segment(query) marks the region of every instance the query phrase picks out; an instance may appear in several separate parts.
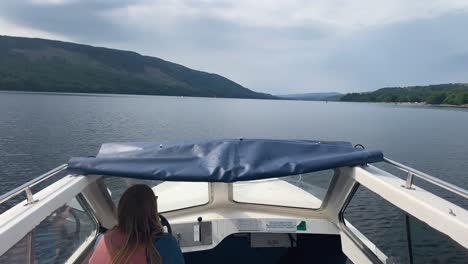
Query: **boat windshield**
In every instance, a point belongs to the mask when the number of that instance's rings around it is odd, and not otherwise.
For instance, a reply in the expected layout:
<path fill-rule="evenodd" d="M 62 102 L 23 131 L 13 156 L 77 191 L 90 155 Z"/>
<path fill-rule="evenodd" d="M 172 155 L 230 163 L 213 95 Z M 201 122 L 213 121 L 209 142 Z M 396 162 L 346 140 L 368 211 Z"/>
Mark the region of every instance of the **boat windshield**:
<path fill-rule="evenodd" d="M 325 197 L 334 174 L 332 169 L 323 171 L 271 179 L 240 182 L 236 182 L 232 184 L 232 197 L 235 202 L 243 203 L 269 205 L 313 209 L 319 209 Z M 179 182 L 136 180 L 132 179 L 115 177 L 105 177 L 104 182 L 116 206 L 121 196 L 126 189 L 134 184 L 141 183 L 149 185 L 158 197 L 158 208 L 160 212 L 166 212 L 203 205 L 208 203 L 210 198 L 209 183 L 205 182 Z"/>
<path fill-rule="evenodd" d="M 158 208 L 159 212 L 166 212 L 207 204 L 209 201 L 209 184 L 206 182 L 169 182 L 161 181 L 139 180 L 115 177 L 108 177 L 103 180 L 116 206 L 120 198 L 126 189 L 132 185 L 142 183 L 150 186 L 158 197 Z"/>
<path fill-rule="evenodd" d="M 313 209 L 319 209 L 325 197 L 334 174 L 334 170 L 321 171 L 285 177 L 243 182 L 237 182 L 233 184 L 233 200 L 237 202 L 244 203 L 258 204 L 291 207 Z"/>

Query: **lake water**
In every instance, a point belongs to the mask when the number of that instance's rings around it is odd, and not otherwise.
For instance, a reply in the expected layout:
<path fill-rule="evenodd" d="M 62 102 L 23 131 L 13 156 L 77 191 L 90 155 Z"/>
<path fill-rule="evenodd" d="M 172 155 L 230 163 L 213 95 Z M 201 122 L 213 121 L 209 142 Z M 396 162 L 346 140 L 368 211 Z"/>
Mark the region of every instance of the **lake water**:
<path fill-rule="evenodd" d="M 468 189 L 468 109 L 408 106 L 388 104 L 373 104 L 355 103 L 257 100 L 142 96 L 77 95 L 19 93 L 1 92 L 0 100 L 0 193 L 4 193 L 50 169 L 67 162 L 70 157 L 96 155 L 101 143 L 121 141 L 157 141 L 220 138 L 264 138 L 342 140 L 382 150 L 386 156 Z M 454 199 L 466 209 L 466 201 Z"/>

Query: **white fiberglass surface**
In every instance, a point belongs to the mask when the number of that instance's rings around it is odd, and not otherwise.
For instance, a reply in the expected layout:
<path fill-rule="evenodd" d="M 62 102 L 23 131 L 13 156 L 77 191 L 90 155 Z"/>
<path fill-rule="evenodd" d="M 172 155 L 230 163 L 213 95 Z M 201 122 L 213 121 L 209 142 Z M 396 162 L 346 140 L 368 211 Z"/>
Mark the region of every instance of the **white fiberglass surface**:
<path fill-rule="evenodd" d="M 233 200 L 237 202 L 244 203 L 260 204 L 313 209 L 319 209 L 325 197 L 332 178 L 334 174 L 334 170 L 325 170 L 327 171 L 316 172 L 298 175 L 262 180 L 239 182 L 233 184 Z"/>

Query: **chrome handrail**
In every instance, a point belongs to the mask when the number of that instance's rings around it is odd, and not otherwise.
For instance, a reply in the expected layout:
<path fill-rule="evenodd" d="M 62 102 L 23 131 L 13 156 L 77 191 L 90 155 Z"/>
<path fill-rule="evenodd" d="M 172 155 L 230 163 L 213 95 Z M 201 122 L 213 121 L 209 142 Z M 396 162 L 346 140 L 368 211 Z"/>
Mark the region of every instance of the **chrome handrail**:
<path fill-rule="evenodd" d="M 0 196 L 0 204 L 1 204 L 10 199 L 18 195 L 23 192 L 27 193 L 26 194 L 27 200 L 27 204 L 31 204 L 35 202 L 33 196 L 33 194 L 31 190 L 32 187 L 48 179 L 63 171 L 67 168 L 67 164 L 63 164 L 59 166 L 33 179 L 14 189 Z"/>
<path fill-rule="evenodd" d="M 417 177 L 428 182 L 433 184 L 446 190 L 459 195 L 465 198 L 468 198 L 468 191 L 462 188 L 435 177 L 422 172 L 408 166 L 404 165 L 400 163 L 384 157 L 384 162 L 385 162 L 399 169 L 408 173 L 405 185 L 402 186 L 408 189 L 412 189 L 413 177 Z"/>

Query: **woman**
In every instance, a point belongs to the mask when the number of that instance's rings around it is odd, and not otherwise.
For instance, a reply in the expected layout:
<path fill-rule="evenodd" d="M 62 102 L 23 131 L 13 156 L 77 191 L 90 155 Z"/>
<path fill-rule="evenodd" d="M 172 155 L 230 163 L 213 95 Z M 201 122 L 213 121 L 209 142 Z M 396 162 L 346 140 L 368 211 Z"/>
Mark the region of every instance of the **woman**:
<path fill-rule="evenodd" d="M 127 189 L 120 199 L 118 207 L 118 225 L 109 231 L 100 239 L 94 252 L 89 261 L 90 264 L 99 263 L 110 263 L 114 264 L 133 263 L 167 264 L 172 263 L 185 263 L 179 246 L 176 240 L 171 234 L 165 233 L 161 224 L 157 208 L 157 198 L 150 187 L 142 184 L 138 184 Z"/>

